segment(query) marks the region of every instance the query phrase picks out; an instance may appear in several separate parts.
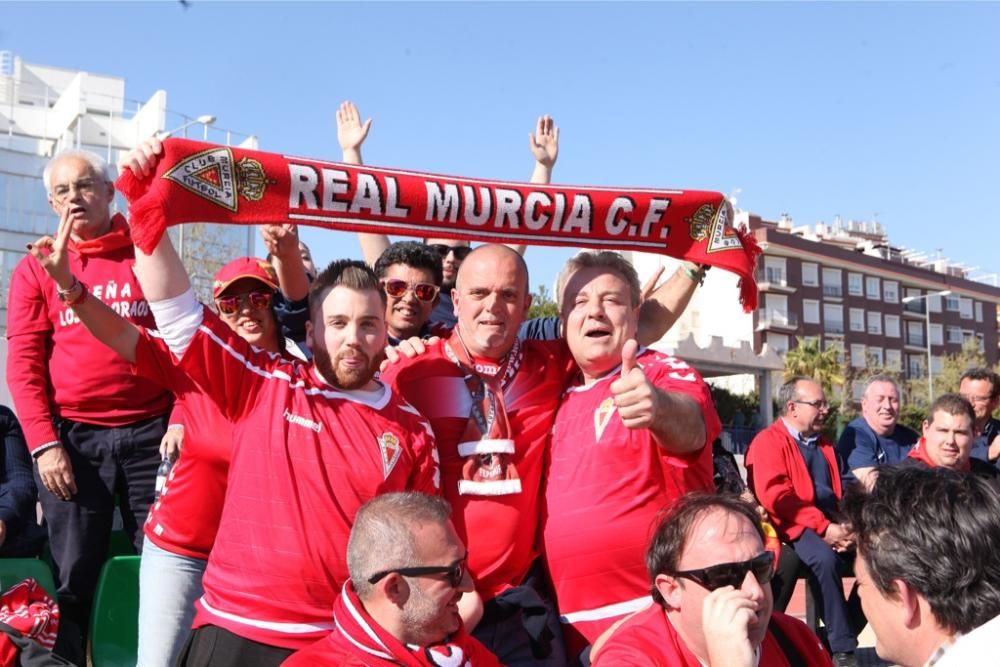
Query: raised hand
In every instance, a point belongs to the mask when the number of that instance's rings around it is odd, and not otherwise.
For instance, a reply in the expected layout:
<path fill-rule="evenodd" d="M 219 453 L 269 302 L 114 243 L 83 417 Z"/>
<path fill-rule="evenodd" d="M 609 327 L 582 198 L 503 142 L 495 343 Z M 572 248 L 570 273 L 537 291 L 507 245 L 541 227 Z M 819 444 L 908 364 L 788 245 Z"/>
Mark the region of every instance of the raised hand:
<path fill-rule="evenodd" d="M 611 393 L 617 407 L 619 416 L 626 427 L 632 429 L 650 428 L 654 423 L 659 397 L 655 388 L 646 377 L 637 361 L 638 344 L 633 338 L 625 342 L 622 352 L 621 377 L 610 384 Z"/>
<path fill-rule="evenodd" d="M 300 259 L 297 230 L 297 226 L 289 223 L 282 224 L 268 224 L 260 226 L 260 232 L 265 246 L 270 254 L 285 259 Z"/>
<path fill-rule="evenodd" d="M 69 267 L 67 245 L 74 222 L 74 216 L 71 212 L 71 206 L 64 206 L 60 214 L 60 221 L 55 238 L 48 235 L 42 237 L 27 246 L 28 250 L 57 285 L 60 290 L 68 290 L 74 285 L 74 278 Z"/>
<path fill-rule="evenodd" d="M 154 136 L 146 140 L 136 148 L 129 152 L 118 164 L 119 171 L 128 168 L 139 178 L 145 178 L 153 173 L 163 152 L 161 140 Z"/>
<path fill-rule="evenodd" d="M 529 146 L 537 162 L 550 169 L 555 165 L 558 155 L 559 128 L 554 123 L 553 119 L 546 114 L 538 118 L 535 132 L 529 134 Z"/>
<path fill-rule="evenodd" d="M 338 141 L 343 151 L 359 151 L 367 136 L 372 123 L 372 118 L 362 123 L 360 119 L 360 114 L 355 104 L 350 101 L 344 101 L 340 106 L 336 114 Z"/>

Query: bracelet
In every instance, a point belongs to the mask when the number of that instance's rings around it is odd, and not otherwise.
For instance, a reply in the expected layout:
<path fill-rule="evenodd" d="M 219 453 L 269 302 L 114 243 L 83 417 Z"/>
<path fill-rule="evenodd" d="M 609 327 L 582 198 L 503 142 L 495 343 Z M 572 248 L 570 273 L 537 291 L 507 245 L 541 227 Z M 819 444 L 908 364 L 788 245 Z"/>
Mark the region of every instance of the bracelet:
<path fill-rule="evenodd" d="M 706 265 L 699 265 L 692 262 L 684 262 L 682 268 L 684 272 L 692 281 L 697 283 L 699 286 L 703 286 L 706 273 L 710 267 Z"/>
<path fill-rule="evenodd" d="M 86 298 L 88 291 L 85 285 L 74 276 L 74 281 L 70 288 L 64 290 L 57 288 L 57 295 L 60 301 L 66 305 L 71 307 L 79 304 Z M 79 294 L 75 297 L 69 296 L 79 288 Z"/>

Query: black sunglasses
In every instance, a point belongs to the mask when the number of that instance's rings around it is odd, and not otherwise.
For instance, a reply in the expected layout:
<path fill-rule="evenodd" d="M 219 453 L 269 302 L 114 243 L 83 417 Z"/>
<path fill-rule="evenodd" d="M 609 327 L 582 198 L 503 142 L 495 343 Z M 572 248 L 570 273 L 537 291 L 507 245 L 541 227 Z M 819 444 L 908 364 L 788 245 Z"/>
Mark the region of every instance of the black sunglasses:
<path fill-rule="evenodd" d="M 758 583 L 764 585 L 771 581 L 773 574 L 774 553 L 766 551 L 747 561 L 724 563 L 700 569 L 667 573 L 675 577 L 686 578 L 696 582 L 708 590 L 713 591 L 726 586 L 732 586 L 737 589 L 741 587 L 747 573 L 752 572 Z"/>
<path fill-rule="evenodd" d="M 445 574 L 449 584 L 453 589 L 461 586 L 466 570 L 465 562 L 468 556 L 467 552 L 466 555 L 447 566 L 428 566 L 392 569 L 378 572 L 369 577 L 368 582 L 372 585 L 392 573 L 414 577 L 425 576 L 439 574 Z"/>
<path fill-rule="evenodd" d="M 435 251 L 442 259 L 446 258 L 449 252 L 453 252 L 456 259 L 460 261 L 464 260 L 473 249 L 469 246 L 451 246 L 444 244 L 428 244 L 427 247 Z"/>

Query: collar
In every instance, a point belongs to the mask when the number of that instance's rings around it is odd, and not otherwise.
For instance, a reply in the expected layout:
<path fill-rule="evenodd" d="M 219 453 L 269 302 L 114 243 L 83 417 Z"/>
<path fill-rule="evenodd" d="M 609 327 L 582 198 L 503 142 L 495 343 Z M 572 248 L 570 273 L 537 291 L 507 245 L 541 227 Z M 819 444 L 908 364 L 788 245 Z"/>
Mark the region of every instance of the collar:
<path fill-rule="evenodd" d="M 818 445 L 819 438 L 819 434 L 814 434 L 810 436 L 807 436 L 801 433 L 782 416 L 781 420 L 787 431 L 796 442 L 807 446 L 814 446 Z"/>

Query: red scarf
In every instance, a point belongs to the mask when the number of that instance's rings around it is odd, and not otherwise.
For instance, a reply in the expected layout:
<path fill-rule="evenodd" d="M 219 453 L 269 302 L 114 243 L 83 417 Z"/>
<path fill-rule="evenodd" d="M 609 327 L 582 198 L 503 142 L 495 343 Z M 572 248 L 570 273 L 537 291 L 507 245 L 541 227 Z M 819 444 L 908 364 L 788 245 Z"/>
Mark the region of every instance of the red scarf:
<path fill-rule="evenodd" d="M 69 249 L 82 256 L 101 255 L 125 247 L 132 245 L 129 226 L 122 214 L 115 214 L 111 220 L 111 227 L 107 233 L 94 239 L 82 241 L 69 240 Z"/>
<path fill-rule="evenodd" d="M 484 664 L 491 666 L 500 664 L 483 646 L 469 646 L 477 641 L 468 635 L 462 627 L 445 641 L 426 647 L 420 647 L 405 645 L 385 630 L 368 615 L 349 581 L 344 586 L 334 606 L 334 619 L 336 627 L 331 639 L 340 648 L 364 660 L 364 664 L 375 666 L 401 665 L 407 667 L 476 667 Z"/>
<path fill-rule="evenodd" d="M 129 199 L 134 244 L 148 254 L 155 247 L 167 226 L 190 222 L 257 224 L 285 221 L 339 230 L 409 236 L 440 237 L 503 243 L 517 243 L 652 252 L 726 269 L 740 276 L 740 301 L 748 312 L 756 307 L 757 293 L 754 270 L 760 249 L 750 233 L 732 226 L 732 207 L 719 192 L 540 185 L 481 180 L 313 160 L 171 138 L 164 143 L 164 155 L 153 174 L 141 180 L 125 169 L 115 185 Z"/>
<path fill-rule="evenodd" d="M 932 469 L 940 467 L 929 457 L 926 450 L 924 438 L 920 438 L 916 445 L 909 452 L 908 457 L 922 462 Z M 971 461 L 967 460 L 963 466 L 958 470 L 961 472 L 971 472 Z"/>

